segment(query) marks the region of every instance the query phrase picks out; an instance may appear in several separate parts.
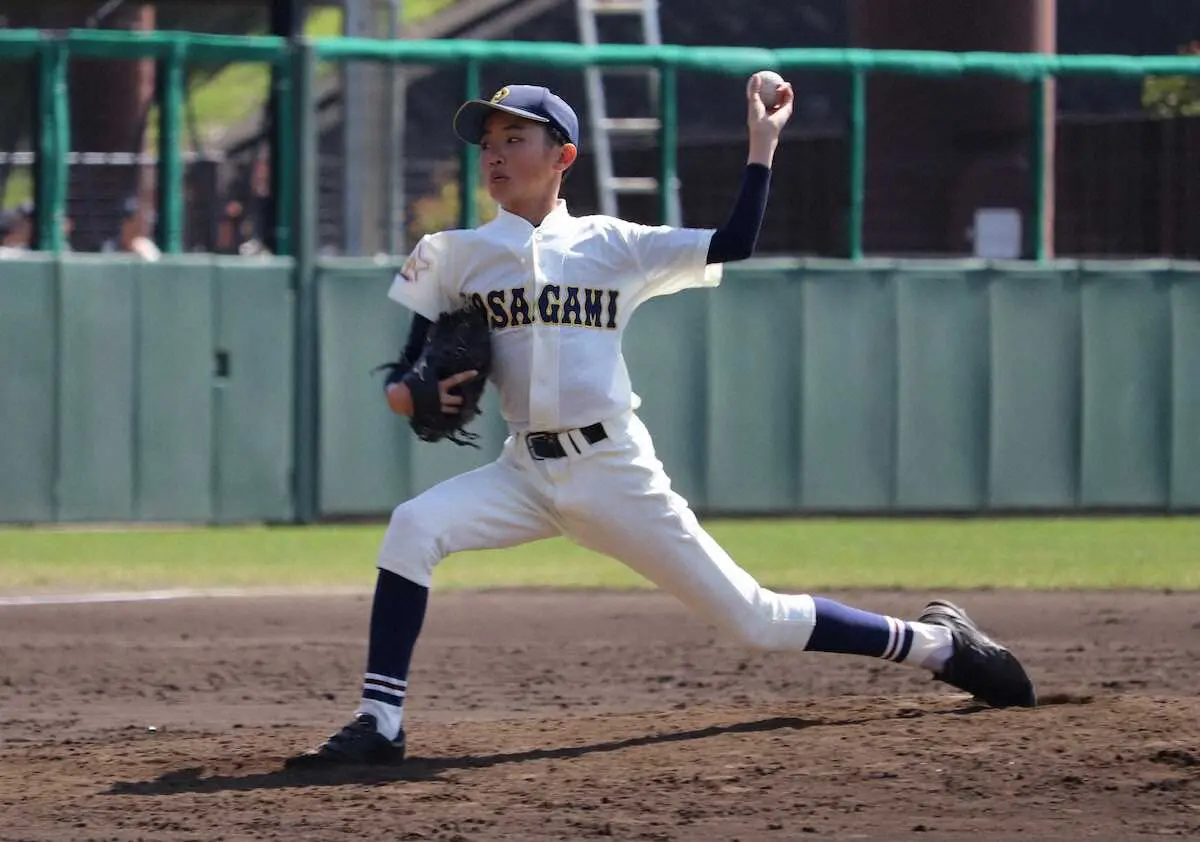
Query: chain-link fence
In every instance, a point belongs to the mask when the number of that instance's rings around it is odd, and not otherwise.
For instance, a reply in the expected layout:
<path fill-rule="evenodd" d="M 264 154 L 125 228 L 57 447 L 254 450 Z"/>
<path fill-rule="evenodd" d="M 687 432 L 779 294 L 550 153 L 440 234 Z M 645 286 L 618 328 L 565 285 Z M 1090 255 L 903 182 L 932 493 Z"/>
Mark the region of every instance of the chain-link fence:
<path fill-rule="evenodd" d="M 53 169 L 61 166 L 65 181 L 61 227 L 64 247 L 79 252 L 130 252 L 156 258 L 164 243 L 160 203 L 160 92 L 167 81 L 162 62 L 151 57 L 127 59 L 85 54 L 62 61 L 61 79 L 69 93 L 62 116 L 68 147 L 53 150 Z M 234 63 L 188 62 L 181 67 L 177 147 L 182 195 L 180 250 L 246 253 L 261 250 L 271 197 L 268 142 L 250 144 L 250 151 L 230 158 L 226 140 L 239 126 L 268 112 L 271 67 L 261 62 Z M 0 94 L 6 102 L 6 119 L 0 127 L 0 168 L 6 241 L 12 249 L 33 246 L 35 227 L 21 221 L 36 218 L 39 178 L 40 144 L 49 138 L 40 130 L 50 117 L 45 110 L 52 107 L 37 68 L 52 55 L 39 48 L 33 59 L 0 62 Z M 254 25 L 254 20 L 241 15 L 225 21 L 220 10 L 213 10 L 215 27 Z M 182 14 L 188 4 L 177 4 L 166 20 Z M 192 16 L 200 19 L 198 4 L 192 4 Z"/>
<path fill-rule="evenodd" d="M 859 99 L 844 57 L 811 64 L 802 50 L 754 51 L 765 62 L 788 55 L 787 74 L 797 89 L 797 110 L 777 155 L 771 205 L 759 244 L 759 254 L 821 255 L 1032 256 L 1030 226 L 1044 167 L 1058 256 L 1200 256 L 1200 217 L 1190 211 L 1200 193 L 1200 169 L 1190 165 L 1200 153 L 1200 87 L 1193 72 L 1141 76 L 1112 61 L 1116 80 L 1107 88 L 1078 83 L 1099 74 L 1068 72 L 1046 88 L 1048 106 L 1038 118 L 1029 75 L 944 67 L 945 53 L 914 73 L 902 67 L 874 67 Z M 276 140 L 297 140 L 293 121 L 285 133 L 273 126 L 272 78 L 294 61 L 294 47 L 278 40 L 248 61 L 199 50 L 172 72 L 163 50 L 131 59 L 85 38 L 64 69 L 69 147 L 54 152 L 65 171 L 64 229 L 69 247 L 81 251 L 130 250 L 134 241 L 164 249 L 247 254 L 274 251 L 280 223 L 289 224 L 296 198 L 286 201 Z M 452 133 L 451 118 L 470 88 L 485 96 L 513 81 L 546 84 L 574 104 L 582 120 L 581 157 L 565 183 L 565 195 L 577 215 L 599 210 L 595 154 L 582 65 L 576 60 L 530 58 L 543 42 L 475 61 L 418 55 L 395 62 L 383 60 L 401 35 L 425 35 L 399 20 L 399 3 L 363 0 L 324 20 L 325 34 L 359 32 L 381 48 L 318 55 L 310 101 L 298 105 L 289 90 L 284 120 L 295 121 L 297 107 L 315 110 L 316 193 L 312 221 L 318 253 L 333 255 L 401 254 L 424 233 L 454 226 L 463 220 L 464 147 Z M 674 146 L 685 226 L 721 225 L 737 190 L 746 148 L 743 83 L 753 65 L 721 66 L 720 61 L 752 61 L 733 49 L 711 63 L 688 61 L 676 67 L 677 121 L 670 136 L 613 137 L 613 170 L 632 176 L 658 176 L 665 142 Z M 0 90 L 12 107 L 0 134 L 0 162 L 6 227 L 27 238 L 28 203 L 37 201 L 39 137 L 37 56 L 0 60 Z M 611 115 L 647 113 L 645 78 L 632 74 L 607 90 Z M 637 222 L 658 223 L 664 218 L 658 196 L 622 196 L 620 215 Z M 1016 244 L 998 242 L 989 226 L 997 211 L 1017 217 Z M 495 211 L 476 178 L 472 202 L 479 220 Z M 1044 162 L 1033 140 L 1040 118 L 1054 141 Z M 163 123 L 164 89 L 178 84 L 176 111 Z M 827 21 L 821 37 L 845 40 L 845 19 Z M 161 206 L 172 182 L 181 185 L 181 211 Z M 159 134 L 172 125 L 172 155 L 160 161 Z M 550 31 L 544 21 L 510 30 L 533 37 Z M 248 17 L 212 26 L 254 27 L 262 24 Z M 468 42 L 447 39 L 438 44 L 460 52 Z M 695 14 L 725 19 L 700 3 Z M 300 173 L 293 160 L 286 168 L 290 180 Z"/>
<path fill-rule="evenodd" d="M 33 246 L 36 230 L 34 208 L 36 182 L 31 145 L 35 141 L 34 122 L 36 81 L 37 77 L 35 63 L 29 60 L 2 60 L 0 64 L 0 97 L 5 103 L 5 119 L 0 122 L 0 197 L 0 255 L 18 252 Z"/>
<path fill-rule="evenodd" d="M 872 72 L 868 89 L 863 247 L 868 253 L 919 256 L 1031 256 L 1036 158 L 1029 83 L 974 74 L 952 79 Z M 1051 143 L 1046 163 L 1054 252 L 1061 256 L 1200 256 L 1200 221 L 1187 211 L 1200 191 L 1200 170 L 1185 163 L 1199 155 L 1200 118 L 1182 111 L 1166 114 L 1147 105 L 1145 92 L 1156 80 L 1117 76 L 1102 97 L 1079 98 L 1080 78 L 1068 75 L 1047 86 Z M 348 60 L 339 72 L 331 65 L 321 99 L 321 244 L 329 253 L 366 254 L 388 251 L 388 219 L 399 251 L 424 233 L 458 223 L 462 151 L 451 131 L 451 117 L 464 97 L 464 69 L 413 66 L 403 70 L 403 130 L 388 139 L 387 113 L 377 108 L 365 122 L 351 123 L 337 79 L 389 72 L 382 64 Z M 797 112 L 777 154 L 770 209 L 758 253 L 847 257 L 851 252 L 851 95 L 848 75 L 795 69 L 788 74 L 798 90 Z M 678 164 L 684 225 L 715 226 L 723 221 L 738 187 L 745 150 L 743 80 L 718 73 L 679 72 Z M 574 104 L 581 119 L 581 155 L 563 190 L 575 213 L 599 210 L 583 72 L 508 62 L 501 67 L 483 66 L 480 89 L 487 94 L 516 79 L 550 86 Z M 655 175 L 659 164 L 658 138 L 613 138 L 613 170 L 632 175 Z M 645 224 L 662 221 L 656 196 L 623 196 L 620 215 Z M 613 108 L 639 113 L 636 85 L 624 96 L 616 83 L 607 93 Z M 994 232 L 988 221 L 1008 213 L 1018 220 L 1016 238 Z M 485 196 L 478 197 L 480 219 L 493 211 Z M 1056 95 L 1061 87 L 1069 94 L 1060 106 Z"/>

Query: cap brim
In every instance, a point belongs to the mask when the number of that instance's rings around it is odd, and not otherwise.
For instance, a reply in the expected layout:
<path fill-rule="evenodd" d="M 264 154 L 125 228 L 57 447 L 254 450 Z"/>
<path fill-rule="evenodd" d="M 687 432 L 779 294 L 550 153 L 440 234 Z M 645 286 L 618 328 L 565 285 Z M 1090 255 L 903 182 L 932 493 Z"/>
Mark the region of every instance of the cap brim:
<path fill-rule="evenodd" d="M 454 130 L 458 137 L 469 144 L 480 144 L 487 118 L 497 112 L 507 113 L 540 123 L 551 123 L 548 118 L 526 111 L 483 100 L 470 100 L 463 104 L 456 114 L 453 123 Z"/>

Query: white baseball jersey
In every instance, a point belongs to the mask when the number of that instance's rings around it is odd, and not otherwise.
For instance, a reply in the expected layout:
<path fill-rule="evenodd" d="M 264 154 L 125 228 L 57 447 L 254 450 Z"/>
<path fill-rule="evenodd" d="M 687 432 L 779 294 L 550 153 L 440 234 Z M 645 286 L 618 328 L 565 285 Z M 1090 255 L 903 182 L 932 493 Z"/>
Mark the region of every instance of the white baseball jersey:
<path fill-rule="evenodd" d="M 467 299 L 480 298 L 491 314 L 495 384 L 499 388 L 503 414 L 513 429 L 498 460 L 443 482 L 395 508 L 380 550 L 378 566 L 428 588 L 439 560 L 455 552 L 508 547 L 560 535 L 623 562 L 747 647 L 803 651 L 815 625 L 815 606 L 811 596 L 779 594 L 763 588 L 706 533 L 684 499 L 673 491 L 647 430 L 633 410 L 638 406 L 620 350 L 621 334 L 636 306 L 654 296 L 719 282 L 719 267 L 705 267 L 711 231 L 638 226 L 608 217 L 572 218 L 561 202 L 538 228 L 507 212 L 477 230 L 444 232 L 421 239 L 388 295 L 432 320 Z M 383 733 L 396 733 L 404 709 L 365 698 L 359 711 L 375 715 Z M 538 456 L 529 440 L 549 432 L 560 443 L 559 457 Z M 604 438 L 588 438 L 580 428 L 602 422 Z"/>
<path fill-rule="evenodd" d="M 501 210 L 497 218 L 477 229 L 447 231 L 423 237 L 393 283 L 388 296 L 431 320 L 473 298 L 483 304 L 491 315 L 494 361 L 492 378 L 499 391 L 502 414 L 514 432 L 565 430 L 616 417 L 639 406 L 621 351 L 622 333 L 636 307 L 650 298 L 692 287 L 717 285 L 722 267 L 705 265 L 711 230 L 642 226 L 605 216 L 572 217 L 561 200 L 536 230 L 527 220 Z"/>

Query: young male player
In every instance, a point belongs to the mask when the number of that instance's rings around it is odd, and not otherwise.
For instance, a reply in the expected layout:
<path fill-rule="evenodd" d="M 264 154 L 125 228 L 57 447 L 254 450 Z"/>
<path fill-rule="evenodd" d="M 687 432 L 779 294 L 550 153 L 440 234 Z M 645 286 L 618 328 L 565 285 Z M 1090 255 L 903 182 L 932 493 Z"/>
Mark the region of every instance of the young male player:
<path fill-rule="evenodd" d="M 762 650 L 820 651 L 883 658 L 922 669 L 994 706 L 1033 706 L 1035 689 L 1018 660 L 949 602 L 931 601 L 915 622 L 874 614 L 819 597 L 776 593 L 762 587 L 711 538 L 670 484 L 642 422 L 621 351 L 621 335 L 636 307 L 652 297 L 720 282 L 720 264 L 752 255 L 765 210 L 774 151 L 793 107 L 794 92 L 784 83 L 772 108 L 765 106 L 757 73 L 747 85 L 749 151 L 742 184 L 727 223 L 717 230 L 648 227 L 605 216 L 572 217 L 559 195 L 562 178 L 578 157 L 579 121 L 568 104 L 545 88 L 511 84 L 489 99 L 464 103 L 453 123 L 463 141 L 479 144 L 483 179 L 500 209 L 494 220 L 474 230 L 447 231 L 422 238 L 388 293 L 416 313 L 406 358 L 415 360 L 431 321 L 469 301 L 482 301 L 489 313 L 494 361 L 492 376 L 511 433 L 497 461 L 444 482 L 395 508 L 380 551 L 362 699 L 352 721 L 317 748 L 289 760 L 289 765 L 397 762 L 405 752 L 404 705 L 410 661 L 424 619 L 433 569 L 443 557 L 459 551 L 507 547 L 559 535 L 625 563 L 744 646 Z M 394 413 L 411 416 L 415 373 L 399 371 L 389 378 L 386 400 Z M 476 373 L 464 372 L 438 384 L 443 412 L 455 413 L 462 400 L 450 390 Z"/>

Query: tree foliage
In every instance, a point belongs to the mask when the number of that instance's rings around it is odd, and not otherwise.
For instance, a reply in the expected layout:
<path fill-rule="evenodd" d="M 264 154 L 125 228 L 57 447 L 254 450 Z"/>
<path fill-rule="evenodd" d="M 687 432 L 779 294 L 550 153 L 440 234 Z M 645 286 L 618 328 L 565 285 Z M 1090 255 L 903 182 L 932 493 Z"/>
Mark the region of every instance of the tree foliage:
<path fill-rule="evenodd" d="M 1150 76 L 1143 80 L 1141 99 L 1143 108 L 1159 117 L 1188 116 L 1200 115 L 1200 76 L 1190 75 L 1179 75 L 1175 76 Z M 1178 49 L 1180 54 L 1196 56 L 1200 63 L 1200 41 L 1194 41 Z"/>

